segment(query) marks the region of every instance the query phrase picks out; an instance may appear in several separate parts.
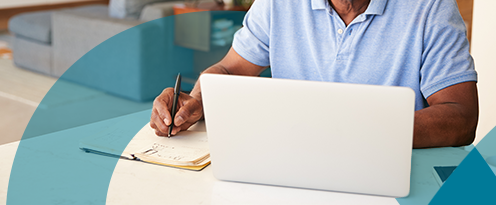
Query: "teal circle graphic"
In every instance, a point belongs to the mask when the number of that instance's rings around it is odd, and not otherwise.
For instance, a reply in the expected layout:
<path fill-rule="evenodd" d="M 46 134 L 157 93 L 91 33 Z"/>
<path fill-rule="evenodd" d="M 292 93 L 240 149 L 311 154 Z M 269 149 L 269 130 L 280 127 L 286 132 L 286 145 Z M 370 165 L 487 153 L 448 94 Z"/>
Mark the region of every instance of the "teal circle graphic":
<path fill-rule="evenodd" d="M 110 180 L 118 158 L 112 157 L 96 157 L 79 150 L 79 140 L 110 128 L 116 123 L 122 126 L 119 132 L 125 143 L 116 145 L 121 153 L 135 134 L 149 121 L 152 101 L 164 88 L 174 86 L 176 74 L 181 73 L 183 77 L 182 91 L 191 91 L 194 83 L 203 69 L 219 61 L 227 52 L 230 47 L 230 41 L 224 45 L 212 44 L 205 50 L 198 50 L 178 45 L 175 36 L 189 34 L 176 32 L 181 29 L 185 32 L 189 30 L 201 33 L 196 27 L 198 23 L 203 21 L 205 16 L 210 16 L 216 19 L 227 19 L 239 27 L 246 12 L 224 11 L 214 11 L 210 12 L 198 12 L 166 17 L 141 24 L 126 30 L 110 38 L 94 48 L 83 56 L 66 71 L 48 92 L 34 113 L 24 133 L 16 154 L 10 176 L 7 197 L 7 204 L 105 204 Z"/>

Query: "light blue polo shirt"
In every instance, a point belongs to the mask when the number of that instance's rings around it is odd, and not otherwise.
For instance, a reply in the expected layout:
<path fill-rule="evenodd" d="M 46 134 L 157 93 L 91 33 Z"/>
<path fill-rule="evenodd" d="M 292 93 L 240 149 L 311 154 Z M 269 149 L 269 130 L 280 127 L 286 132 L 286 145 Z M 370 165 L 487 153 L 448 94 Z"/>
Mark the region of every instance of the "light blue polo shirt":
<path fill-rule="evenodd" d="M 404 86 L 412 88 L 416 94 L 416 110 L 426 107 L 425 98 L 446 87 L 463 82 L 477 80 L 473 60 L 469 53 L 469 46 L 466 36 L 466 29 L 455 0 L 396 0 L 392 1 L 382 0 L 372 0 L 364 13 L 358 16 L 347 27 L 339 16 L 325 0 L 256 0 L 244 19 L 244 27 L 235 34 L 233 49 L 242 57 L 256 65 L 271 67 L 273 77 L 280 78 L 381 85 Z"/>

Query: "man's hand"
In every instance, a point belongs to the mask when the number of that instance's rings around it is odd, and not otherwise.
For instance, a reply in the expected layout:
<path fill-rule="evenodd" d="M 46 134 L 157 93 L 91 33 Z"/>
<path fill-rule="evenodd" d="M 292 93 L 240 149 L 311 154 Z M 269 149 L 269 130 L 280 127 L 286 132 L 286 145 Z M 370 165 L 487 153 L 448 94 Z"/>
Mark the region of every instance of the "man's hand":
<path fill-rule="evenodd" d="M 181 93 L 178 99 L 178 108 L 174 121 L 174 126 L 172 131 L 172 135 L 176 134 L 180 131 L 187 129 L 203 117 L 203 112 L 200 83 L 198 80 L 193 89 L 189 95 Z M 206 69 L 203 73 L 223 74 L 227 74 L 251 76 L 258 76 L 266 67 L 259 66 L 251 63 L 243 58 L 231 48 L 227 55 L 218 63 Z M 171 115 L 170 110 L 172 106 L 173 96 L 173 88 L 167 88 L 155 99 L 151 118 L 150 125 L 155 130 L 157 135 L 163 136 L 167 136 L 169 127 L 171 122 Z"/>
<path fill-rule="evenodd" d="M 178 100 L 177 108 L 177 112 L 174 121 L 174 125 L 171 125 L 171 114 L 170 110 L 172 106 L 174 92 L 173 88 L 166 88 L 155 100 L 153 104 L 153 108 L 150 122 L 150 126 L 154 129 L 157 135 L 162 136 L 167 136 L 168 134 L 169 126 L 174 126 L 172 131 L 172 135 L 176 134 L 180 131 L 188 129 L 192 125 L 198 121 L 203 115 L 203 109 L 201 103 L 201 101 L 189 95 L 184 93 L 180 93 Z"/>

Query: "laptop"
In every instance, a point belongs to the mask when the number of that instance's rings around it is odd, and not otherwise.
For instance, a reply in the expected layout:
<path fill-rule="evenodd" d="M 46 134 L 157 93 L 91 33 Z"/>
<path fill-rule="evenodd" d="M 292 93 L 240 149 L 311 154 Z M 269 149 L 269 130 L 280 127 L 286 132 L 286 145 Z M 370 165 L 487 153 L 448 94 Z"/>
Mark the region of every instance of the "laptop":
<path fill-rule="evenodd" d="M 302 188 L 397 197 L 403 197 L 409 195 L 414 115 L 414 93 L 412 89 L 404 87 L 383 86 L 337 83 L 210 74 L 203 74 L 200 78 L 206 126 L 211 155 L 213 175 L 220 180 Z"/>

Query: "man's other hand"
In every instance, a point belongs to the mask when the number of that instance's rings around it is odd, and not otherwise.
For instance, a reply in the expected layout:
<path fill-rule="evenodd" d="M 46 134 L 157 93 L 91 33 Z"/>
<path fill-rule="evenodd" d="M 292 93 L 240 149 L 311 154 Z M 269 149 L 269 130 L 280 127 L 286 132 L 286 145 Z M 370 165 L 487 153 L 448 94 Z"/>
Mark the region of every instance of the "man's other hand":
<path fill-rule="evenodd" d="M 181 92 L 178 98 L 177 108 L 177 112 L 174 119 L 174 124 L 175 125 L 171 125 L 172 120 L 170 111 L 173 103 L 174 89 L 172 88 L 167 88 L 154 100 L 150 124 L 150 126 L 154 129 L 156 134 L 160 136 L 168 136 L 169 127 L 173 126 L 172 135 L 176 135 L 179 131 L 186 130 L 192 125 L 198 121 L 203 115 L 203 109 L 201 103 L 201 101 L 187 94 Z"/>

